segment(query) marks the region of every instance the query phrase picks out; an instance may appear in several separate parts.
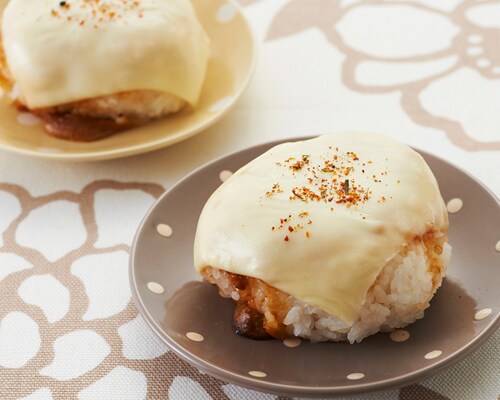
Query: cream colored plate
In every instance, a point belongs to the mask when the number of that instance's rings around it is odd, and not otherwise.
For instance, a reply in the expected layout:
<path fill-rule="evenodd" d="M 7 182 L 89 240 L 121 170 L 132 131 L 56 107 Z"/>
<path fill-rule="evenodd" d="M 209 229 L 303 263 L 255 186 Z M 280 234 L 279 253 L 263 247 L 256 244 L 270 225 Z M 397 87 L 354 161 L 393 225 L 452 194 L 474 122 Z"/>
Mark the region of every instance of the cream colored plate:
<path fill-rule="evenodd" d="M 45 134 L 41 126 L 30 114 L 20 113 L 11 106 L 7 94 L 0 91 L 0 149 L 31 156 L 70 161 L 90 161 L 122 157 L 146 152 L 170 145 L 185 139 L 199 132 L 214 123 L 226 113 L 238 98 L 249 81 L 255 67 L 255 53 L 254 42 L 250 28 L 239 7 L 233 1 L 221 0 L 191 0 L 202 24 L 211 40 L 211 56 L 208 66 L 206 79 L 198 106 L 193 110 L 186 110 L 170 117 L 145 126 L 123 132 L 102 140 L 90 143 L 75 143 L 53 138 Z M 0 0 L 0 13 L 7 4 L 7 0 Z"/>

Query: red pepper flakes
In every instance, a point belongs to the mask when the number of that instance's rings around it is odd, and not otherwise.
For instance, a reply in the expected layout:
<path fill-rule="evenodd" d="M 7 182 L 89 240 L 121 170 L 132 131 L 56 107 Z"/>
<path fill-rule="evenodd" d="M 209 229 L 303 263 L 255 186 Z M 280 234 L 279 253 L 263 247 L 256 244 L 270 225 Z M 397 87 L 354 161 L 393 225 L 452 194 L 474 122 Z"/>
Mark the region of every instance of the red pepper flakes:
<path fill-rule="evenodd" d="M 351 152 L 347 152 L 346 154 L 350 156 L 354 161 L 358 161 L 359 159 L 357 155 L 355 154 L 357 153 Z"/>
<path fill-rule="evenodd" d="M 273 196 L 273 195 L 277 193 L 281 193 L 284 191 L 282 190 L 281 189 L 279 183 L 275 183 L 270 191 L 266 192 L 266 197 L 269 198 Z"/>
<path fill-rule="evenodd" d="M 282 176 L 292 179 L 299 179 L 307 184 L 300 186 L 292 186 L 291 192 L 288 196 L 289 200 L 299 200 L 305 203 L 314 202 L 334 203 L 349 208 L 368 201 L 372 198 L 373 193 L 369 186 L 363 187 L 352 176 L 358 168 L 364 175 L 366 171 L 363 167 L 369 164 L 373 164 L 372 160 L 362 161 L 354 151 L 340 151 L 338 147 L 329 146 L 329 150 L 323 154 L 319 155 L 321 161 L 320 165 L 313 164 L 309 155 L 304 154 L 297 157 L 290 157 L 282 162 L 276 162 L 275 166 L 286 168 L 289 172 L 284 172 Z M 291 214 L 288 218 L 280 219 L 280 225 L 277 230 L 285 228 L 287 223 L 289 233 L 296 232 L 304 227 L 299 224 L 293 226 Z M 377 183 L 382 183 L 382 177 L 388 176 L 388 170 L 382 170 L 377 174 L 372 174 L 370 181 Z M 265 193 L 267 197 L 283 192 L 276 183 L 271 190 Z M 303 218 L 309 214 L 305 211 L 298 214 L 298 218 Z M 378 202 L 385 201 L 385 196 L 378 200 Z M 331 212 L 335 211 L 333 207 L 329 207 Z M 310 219 L 308 224 L 313 223 Z"/>
<path fill-rule="evenodd" d="M 286 237 L 285 235 L 284 241 L 289 241 L 289 239 L 288 234 Z"/>
<path fill-rule="evenodd" d="M 78 6 L 80 10 L 87 11 L 89 22 L 95 29 L 99 29 L 102 24 L 120 19 L 134 11 L 139 18 L 142 18 L 143 14 L 143 10 L 141 6 L 141 1 L 122 0 L 119 4 L 109 4 L 109 2 L 104 0 L 86 0 L 79 2 Z M 64 17 L 70 22 L 75 20 L 75 15 L 69 15 L 71 4 L 66 0 L 62 0 L 59 2 L 60 10 L 65 13 Z M 79 19 L 75 21 L 82 26 L 88 21 L 85 19 Z M 60 15 L 52 9 L 51 14 L 57 18 Z"/>
<path fill-rule="evenodd" d="M 310 238 L 310 234 L 309 231 L 306 231 L 306 237 L 309 238 Z"/>

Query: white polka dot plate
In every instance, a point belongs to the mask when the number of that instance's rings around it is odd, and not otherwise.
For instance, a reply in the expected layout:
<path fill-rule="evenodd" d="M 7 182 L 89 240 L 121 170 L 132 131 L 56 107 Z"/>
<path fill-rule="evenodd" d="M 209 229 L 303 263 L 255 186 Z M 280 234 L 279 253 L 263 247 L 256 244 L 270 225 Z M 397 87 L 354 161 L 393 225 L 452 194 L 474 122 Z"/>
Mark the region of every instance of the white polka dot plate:
<path fill-rule="evenodd" d="M 143 317 L 154 331 L 180 356 L 202 371 L 229 382 L 254 389 L 280 394 L 300 396 L 322 396 L 345 395 L 392 389 L 419 381 L 453 365 L 474 351 L 494 333 L 500 324 L 500 297 L 497 292 L 500 285 L 500 253 L 499 249 L 500 203 L 486 188 L 465 173 L 444 161 L 427 154 L 422 154 L 437 177 L 445 202 L 451 204 L 449 240 L 453 247 L 453 256 L 443 285 L 434 298 L 423 319 L 391 334 L 381 333 L 369 337 L 359 344 L 335 343 L 311 343 L 306 340 L 289 339 L 284 342 L 273 340 L 258 341 L 235 335 L 232 326 L 233 301 L 219 297 L 215 287 L 200 280 L 193 267 L 193 243 L 198 217 L 204 204 L 213 191 L 234 171 L 279 142 L 274 142 L 247 149 L 219 159 L 198 169 L 169 190 L 151 209 L 143 221 L 136 236 L 131 257 L 130 276 L 133 297 Z"/>
<path fill-rule="evenodd" d="M 254 40 L 248 24 L 238 5 L 232 0 L 192 0 L 198 16 L 211 41 L 211 52 L 205 81 L 199 102 L 195 109 L 187 109 L 169 117 L 150 124 L 123 132 L 98 141 L 87 143 L 77 143 L 53 138 L 44 132 L 39 120 L 33 114 L 17 111 L 10 103 L 9 94 L 0 88 L 0 149 L 35 157 L 71 161 L 91 161 L 123 157 L 150 151 L 174 144 L 204 130 L 222 117 L 237 100 L 248 83 L 254 70 L 256 57 Z M 0 0 L 0 14 L 8 1 Z"/>

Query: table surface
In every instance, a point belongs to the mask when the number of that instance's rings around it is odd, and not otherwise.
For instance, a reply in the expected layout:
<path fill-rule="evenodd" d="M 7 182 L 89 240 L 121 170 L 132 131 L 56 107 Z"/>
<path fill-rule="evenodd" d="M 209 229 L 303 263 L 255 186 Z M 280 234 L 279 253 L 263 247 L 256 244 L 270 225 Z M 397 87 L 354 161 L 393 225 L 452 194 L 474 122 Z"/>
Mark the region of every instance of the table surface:
<path fill-rule="evenodd" d="M 175 356 L 150 332 L 132 304 L 128 282 L 128 259 L 133 236 L 145 212 L 164 191 L 195 168 L 226 153 L 271 140 L 349 130 L 381 132 L 443 158 L 473 174 L 496 194 L 500 196 L 500 51 L 500 1 L 423 0 L 407 1 L 363 0 L 241 0 L 259 44 L 259 59 L 255 76 L 234 109 L 217 124 L 193 138 L 160 151 L 119 160 L 82 164 L 61 163 L 38 160 L 0 152 L 0 398 L 7 399 L 27 398 L 32 399 L 274 399 L 279 397 L 230 385 L 203 374 Z M 383 400 L 500 399 L 500 335 L 499 331 L 469 358 L 432 378 L 400 390 L 357 397 Z"/>

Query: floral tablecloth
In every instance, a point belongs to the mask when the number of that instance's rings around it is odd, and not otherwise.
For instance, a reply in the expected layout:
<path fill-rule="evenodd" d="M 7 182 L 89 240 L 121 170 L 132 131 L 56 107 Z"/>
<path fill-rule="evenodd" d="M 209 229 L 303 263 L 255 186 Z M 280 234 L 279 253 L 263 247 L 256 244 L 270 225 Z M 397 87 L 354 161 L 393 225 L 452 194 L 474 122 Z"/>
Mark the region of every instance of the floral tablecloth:
<path fill-rule="evenodd" d="M 259 43 L 259 63 L 253 80 L 231 113 L 209 129 L 187 141 L 153 153 L 112 161 L 83 164 L 48 162 L 0 152 L 0 399 L 57 399 L 279 399 L 275 396 L 256 392 L 210 378 L 179 359 L 150 332 L 131 301 L 127 270 L 131 241 L 141 219 L 156 198 L 194 168 L 225 153 L 270 140 L 348 130 L 382 132 L 448 160 L 477 177 L 498 196 L 500 192 L 500 2 L 463 0 L 246 0 L 241 2 Z M 499 331 L 474 354 L 451 369 L 418 384 L 394 391 L 358 397 L 385 400 L 498 399 L 500 394 L 500 335 Z"/>

